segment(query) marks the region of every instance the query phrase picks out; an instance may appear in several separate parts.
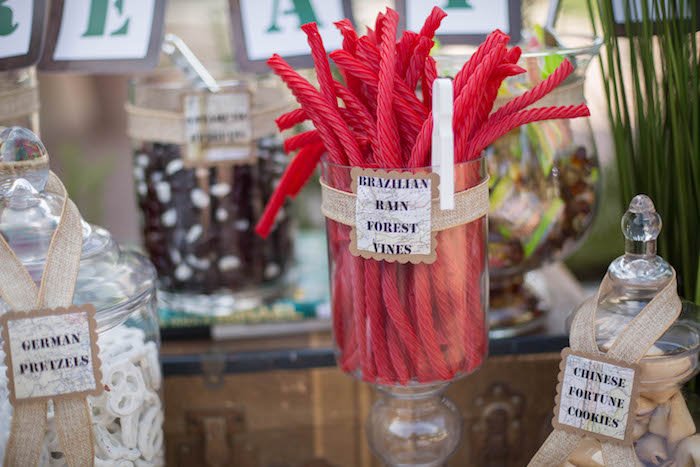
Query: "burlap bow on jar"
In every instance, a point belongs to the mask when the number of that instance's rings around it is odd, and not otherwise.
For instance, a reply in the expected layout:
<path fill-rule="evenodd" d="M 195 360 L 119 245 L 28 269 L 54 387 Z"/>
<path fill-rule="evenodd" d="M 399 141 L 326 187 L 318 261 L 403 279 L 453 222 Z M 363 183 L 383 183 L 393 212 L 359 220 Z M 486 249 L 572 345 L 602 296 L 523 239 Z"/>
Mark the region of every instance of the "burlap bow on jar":
<path fill-rule="evenodd" d="M 623 368 L 637 368 L 636 375 L 638 380 L 639 369 L 636 365 L 649 351 L 657 341 L 679 317 L 682 306 L 676 291 L 676 277 L 674 272 L 672 279 L 641 311 L 618 336 L 606 352 L 600 351 L 596 338 L 596 328 L 595 319 L 600 297 L 612 290 L 612 281 L 606 276 L 601 285 L 597 295 L 585 303 L 574 317 L 570 335 L 570 349 L 564 350 L 563 368 L 569 354 L 589 356 L 595 361 L 601 360 L 602 364 L 619 365 Z M 638 384 L 623 389 L 630 402 L 625 418 L 626 433 L 623 439 L 615 439 L 592 432 L 584 428 L 576 428 L 560 423 L 560 410 L 565 368 L 561 369 L 557 391 L 557 405 L 555 409 L 553 424 L 556 427 L 529 463 L 530 467 L 551 466 L 562 466 L 584 438 L 598 439 L 602 448 L 602 464 L 611 467 L 634 467 L 642 465 L 635 453 L 633 427 L 637 401 Z M 586 397 L 588 401 L 597 397 Z M 613 404 L 619 400 L 612 398 Z"/>
<path fill-rule="evenodd" d="M 5 239 L 0 234 L 0 297 L 13 312 L 28 312 L 34 310 L 62 308 L 72 305 L 74 292 L 81 258 L 83 240 L 80 215 L 76 206 L 68 197 L 65 188 L 56 175 L 51 173 L 45 190 L 63 199 L 61 216 L 50 243 L 40 286 L 36 285 L 29 273 Z M 47 429 L 47 400 L 27 400 L 14 403 L 10 435 L 5 454 L 4 465 L 13 467 L 38 465 Z M 94 461 L 93 437 L 88 403 L 85 396 L 77 397 L 62 396 L 53 400 L 56 428 L 65 459 L 69 466 L 91 466 Z M 43 160 L 0 163 L 0 175 L 16 174 L 25 165 L 31 165 L 30 170 L 41 164 L 49 164 Z M 95 352 L 93 358 L 98 359 Z"/>

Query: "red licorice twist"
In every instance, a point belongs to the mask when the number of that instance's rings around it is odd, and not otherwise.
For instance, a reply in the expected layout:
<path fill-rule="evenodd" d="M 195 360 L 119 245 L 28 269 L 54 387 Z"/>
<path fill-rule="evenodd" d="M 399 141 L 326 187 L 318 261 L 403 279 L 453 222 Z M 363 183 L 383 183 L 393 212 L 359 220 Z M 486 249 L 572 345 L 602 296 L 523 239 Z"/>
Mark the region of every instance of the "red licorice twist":
<path fill-rule="evenodd" d="M 342 49 L 330 53 L 344 78 L 344 84 L 333 79 L 325 47 L 315 24 L 304 25 L 316 70 L 319 90 L 297 73 L 281 57 L 274 55 L 268 62 L 272 70 L 283 79 L 302 107 L 281 116 L 275 121 L 282 131 L 310 120 L 316 128 L 288 137 L 284 146 L 286 153 L 295 152 L 255 229 L 263 237 L 269 233 L 286 197 L 295 197 L 310 178 L 324 152 L 334 164 L 389 169 L 425 167 L 430 164 L 432 125 L 431 87 L 437 76 L 437 64 L 430 54 L 434 36 L 446 13 L 434 7 L 419 33 L 406 32 L 397 40 L 398 15 L 391 8 L 378 16 L 374 26 L 365 36 L 358 36 L 349 20 L 334 23 L 343 36 Z M 355 257 L 350 252 L 350 227 L 328 219 L 329 252 L 333 261 L 332 280 L 333 331 L 340 351 L 339 364 L 344 371 L 356 374 L 369 382 L 388 385 L 447 381 L 476 369 L 483 360 L 488 342 L 481 287 L 486 268 L 484 218 L 438 233 L 437 260 L 431 264 L 402 264 Z M 491 114 L 500 86 L 507 77 L 525 72 L 518 65 L 520 48 L 507 49 L 508 35 L 495 30 L 454 77 L 455 162 L 465 162 L 455 169 L 455 190 L 461 192 L 482 182 L 481 162 L 466 163 L 477 159 L 487 145 L 519 125 L 547 119 L 574 118 L 589 115 L 585 105 L 527 109 L 564 81 L 574 68 L 566 61 L 550 77 Z M 335 189 L 350 191 L 349 170 L 327 165 L 323 180 Z M 420 88 L 422 100 L 416 95 Z"/>

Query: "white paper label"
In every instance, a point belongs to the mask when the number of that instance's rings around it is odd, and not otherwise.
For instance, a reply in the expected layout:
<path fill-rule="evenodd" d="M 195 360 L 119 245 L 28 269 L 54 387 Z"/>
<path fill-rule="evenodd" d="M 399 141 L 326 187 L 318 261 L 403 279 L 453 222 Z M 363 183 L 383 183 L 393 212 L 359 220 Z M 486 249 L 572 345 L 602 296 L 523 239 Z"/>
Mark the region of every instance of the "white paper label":
<path fill-rule="evenodd" d="M 13 313 L 3 321 L 7 365 L 9 369 L 10 385 L 14 400 L 38 399 L 77 394 L 90 394 L 98 391 L 99 373 L 95 337 L 94 307 L 73 307 L 68 310 L 64 309 L 23 313 Z"/>
<path fill-rule="evenodd" d="M 509 15 L 509 0 L 444 0 L 437 3 L 433 0 L 406 0 L 406 19 L 407 29 L 416 32 L 420 31 L 423 23 L 433 7 L 437 5 L 445 10 L 448 15 L 441 24 L 437 34 L 444 35 L 487 34 L 497 28 L 506 31 L 510 30 Z"/>
<path fill-rule="evenodd" d="M 55 60 L 101 60 L 140 59 L 146 57 L 151 36 L 155 6 L 155 0 L 122 0 L 118 1 L 96 0 L 64 0 L 61 23 L 53 58 Z"/>
<path fill-rule="evenodd" d="M 589 359 L 576 354 L 568 354 L 566 358 L 565 369 L 561 384 L 558 419 L 559 424 L 622 441 L 626 438 L 629 417 L 634 391 L 635 369 L 622 366 L 618 366 L 608 362 Z"/>
<path fill-rule="evenodd" d="M 333 23 L 344 18 L 342 0 L 240 0 L 240 8 L 241 20 L 245 37 L 247 55 L 250 60 L 267 60 L 274 52 L 284 57 L 306 55 L 310 54 L 306 34 L 300 29 L 301 25 L 310 22 L 316 22 L 327 50 L 334 50 L 342 47 L 342 37 L 335 27 Z"/>
<path fill-rule="evenodd" d="M 29 52 L 31 38 L 33 14 L 34 2 L 31 0 L 7 0 L 0 3 L 0 58 L 4 58 L 25 55 Z"/>
<path fill-rule="evenodd" d="M 250 94 L 246 92 L 239 93 L 205 94 L 194 94 L 186 96 L 184 105 L 186 138 L 190 147 L 188 154 L 200 159 L 210 162 L 248 160 L 251 156 L 252 128 L 250 111 L 251 103 Z"/>
<path fill-rule="evenodd" d="M 434 190 L 435 174 L 414 175 L 409 178 L 396 172 L 364 171 L 353 171 L 353 185 L 356 191 L 356 223 L 355 230 L 357 251 L 372 255 L 396 257 L 427 256 L 433 254 L 433 232 L 431 232 L 431 207 Z"/>

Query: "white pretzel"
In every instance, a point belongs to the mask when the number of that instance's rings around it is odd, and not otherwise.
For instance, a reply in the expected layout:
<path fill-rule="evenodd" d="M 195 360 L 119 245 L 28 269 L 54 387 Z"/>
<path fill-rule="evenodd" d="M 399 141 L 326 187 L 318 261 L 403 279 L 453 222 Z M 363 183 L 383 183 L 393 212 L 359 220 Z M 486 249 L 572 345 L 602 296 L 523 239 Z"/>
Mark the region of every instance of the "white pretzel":
<path fill-rule="evenodd" d="M 132 461 L 124 459 L 117 460 L 107 459 L 102 459 L 98 457 L 95 457 L 94 462 L 94 467 L 132 467 L 135 465 Z"/>
<path fill-rule="evenodd" d="M 43 444 L 42 454 L 39 465 L 43 466 L 60 467 L 64 467 L 68 465 L 62 452 L 53 416 L 47 419 L 47 428 Z"/>
<path fill-rule="evenodd" d="M 109 412 L 106 407 L 108 399 L 108 393 L 104 392 L 99 397 L 88 397 L 88 403 L 91 410 L 91 417 L 93 424 L 98 424 L 106 427 L 115 421 L 115 415 Z"/>
<path fill-rule="evenodd" d="M 158 356 L 158 350 L 155 342 L 147 342 L 145 345 L 146 349 L 145 356 L 139 363 L 141 368 L 144 373 L 144 377 L 152 389 L 156 390 L 160 389 L 162 378 L 160 363 Z"/>
<path fill-rule="evenodd" d="M 98 344 L 100 348 L 100 356 L 104 362 L 108 362 L 118 358 L 127 358 L 133 362 L 138 361 L 143 351 L 145 338 L 145 334 L 141 329 L 122 326 L 110 330 L 102 334 L 98 338 Z"/>
<path fill-rule="evenodd" d="M 57 452 L 52 452 L 51 455 L 49 462 L 49 466 L 52 467 L 67 467 L 67 462 L 64 458 L 63 453 Z M 60 457 L 54 458 L 54 454 L 60 454 Z"/>
<path fill-rule="evenodd" d="M 46 466 L 50 465 L 51 458 L 51 454 L 47 444 L 45 442 L 42 447 L 39 459 L 39 463 L 38 465 L 42 466 Z"/>
<path fill-rule="evenodd" d="M 150 461 L 154 459 L 157 454 L 161 451 L 163 444 L 163 433 L 162 429 L 163 417 L 163 413 L 161 409 L 157 404 L 149 408 L 143 413 L 139 423 L 138 447 L 145 459 Z"/>
<path fill-rule="evenodd" d="M 145 348 L 142 340 L 141 342 L 130 338 L 128 339 L 105 343 L 100 349 L 100 357 L 103 363 L 106 362 L 112 362 L 116 360 L 127 360 L 133 363 L 135 363 L 145 357 Z"/>
<path fill-rule="evenodd" d="M 106 371 L 104 376 L 105 383 L 109 389 L 108 399 L 106 407 L 110 412 L 116 416 L 121 417 L 131 414 L 139 409 L 142 404 L 146 387 L 140 370 L 128 361 L 123 360 L 118 363 L 109 367 Z"/>
<path fill-rule="evenodd" d="M 151 461 L 148 461 L 143 459 L 139 459 L 135 461 L 135 466 L 138 467 L 161 467 L 165 465 L 164 458 L 160 455 Z"/>
<path fill-rule="evenodd" d="M 104 427 L 107 431 L 108 432 L 121 440 L 122 439 L 121 428 L 121 420 L 117 421 L 117 419 L 114 420 L 114 421 Z"/>
<path fill-rule="evenodd" d="M 114 460 L 126 459 L 132 461 L 138 459 L 141 454 L 138 449 L 132 449 L 125 447 L 121 441 L 120 436 L 111 433 L 104 427 L 97 425 L 93 426 L 93 431 L 96 444 L 104 455 L 109 459 Z"/>
<path fill-rule="evenodd" d="M 161 401 L 160 398 L 157 393 L 149 389 L 147 389 L 145 394 L 144 397 L 144 406 L 146 406 L 157 405 L 160 409 L 161 405 Z"/>
<path fill-rule="evenodd" d="M 44 443 L 49 449 L 51 451 L 60 451 L 60 444 L 56 430 L 55 426 L 55 422 L 53 417 L 47 419 L 47 427 L 45 436 Z"/>
<path fill-rule="evenodd" d="M 120 419 L 121 434 L 121 438 L 124 444 L 128 448 L 136 448 L 138 440 L 139 420 L 142 411 L 139 410 Z"/>

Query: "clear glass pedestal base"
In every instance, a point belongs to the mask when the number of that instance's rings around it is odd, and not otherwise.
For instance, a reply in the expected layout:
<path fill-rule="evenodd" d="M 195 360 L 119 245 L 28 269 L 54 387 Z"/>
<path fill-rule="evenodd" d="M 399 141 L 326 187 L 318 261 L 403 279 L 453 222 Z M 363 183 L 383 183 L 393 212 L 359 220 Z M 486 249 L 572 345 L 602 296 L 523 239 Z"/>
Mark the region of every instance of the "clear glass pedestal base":
<path fill-rule="evenodd" d="M 454 452 L 460 443 L 462 432 L 462 417 L 453 402 L 443 395 L 450 383 L 446 382 L 433 385 L 424 385 L 413 387 L 400 387 L 378 386 L 379 398 L 374 404 L 369 415 L 366 428 L 369 443 L 375 454 L 387 465 L 393 467 L 407 467 L 411 466 L 432 467 L 442 466 Z"/>

